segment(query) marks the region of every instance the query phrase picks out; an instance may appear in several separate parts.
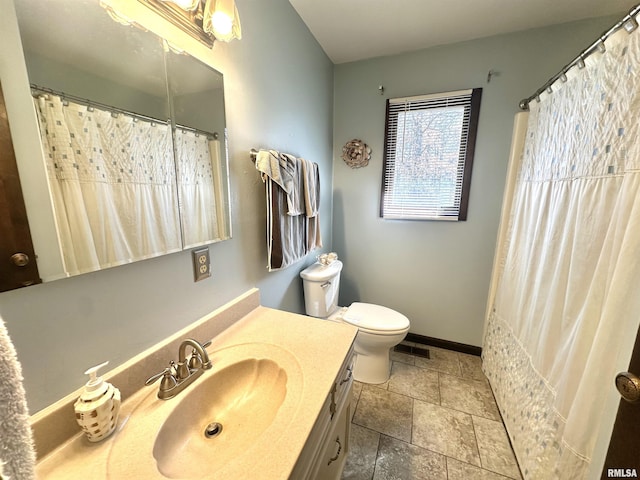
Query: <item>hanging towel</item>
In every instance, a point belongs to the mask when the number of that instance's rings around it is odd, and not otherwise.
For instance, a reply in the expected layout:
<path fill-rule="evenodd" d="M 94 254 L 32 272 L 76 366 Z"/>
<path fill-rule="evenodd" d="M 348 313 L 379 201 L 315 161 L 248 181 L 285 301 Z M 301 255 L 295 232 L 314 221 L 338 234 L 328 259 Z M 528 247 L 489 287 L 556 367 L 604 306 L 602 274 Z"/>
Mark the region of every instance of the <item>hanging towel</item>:
<path fill-rule="evenodd" d="M 288 208 L 287 195 L 276 183 L 267 179 L 267 227 L 268 265 L 269 272 L 285 268 L 295 263 L 301 259 L 308 253 L 306 240 L 307 234 L 307 219 L 305 215 L 299 215 L 293 216 L 286 213 Z"/>
<path fill-rule="evenodd" d="M 303 173 L 303 189 L 305 213 L 307 218 L 307 251 L 309 252 L 323 246 L 321 238 L 319 213 L 320 201 L 320 187 L 319 170 L 317 164 L 308 160 L 300 159 Z"/>
<path fill-rule="evenodd" d="M 319 211 L 320 189 L 319 170 L 317 164 L 304 159 L 300 159 L 302 164 L 304 192 L 305 211 L 307 217 L 314 217 L 318 215 Z"/>
<path fill-rule="evenodd" d="M 303 185 L 304 181 L 301 161 L 292 155 L 284 153 L 280 153 L 274 150 L 260 150 L 256 157 L 256 168 L 263 174 L 263 180 L 267 177 L 277 184 L 286 193 L 287 205 L 286 214 L 294 216 L 304 213 L 305 205 L 304 207 Z"/>
<path fill-rule="evenodd" d="M 302 159 L 300 159 L 288 154 L 281 154 L 281 156 L 286 158 L 286 165 L 291 169 L 293 181 L 292 180 L 291 188 L 287 195 L 287 215 L 300 215 L 305 213 L 304 172 Z"/>
<path fill-rule="evenodd" d="M 271 150 L 260 150 L 256 156 L 256 169 L 262 173 L 262 178 L 266 185 L 268 270 L 272 271 L 284 268 L 298 261 L 311 251 L 322 246 L 319 219 L 319 176 L 317 164 L 296 157 L 292 155 Z"/>
<path fill-rule="evenodd" d="M 4 323 L 0 317 L 0 473 L 3 478 L 9 478 L 13 480 L 32 480 L 35 476 L 35 454 L 29 420 L 29 415 L 26 401 L 21 368 L 15 349 L 10 339 Z"/>
<path fill-rule="evenodd" d="M 263 181 L 267 177 L 280 186 L 287 194 L 291 189 L 291 185 L 293 181 L 292 168 L 284 163 L 281 166 L 281 160 L 279 152 L 272 150 L 260 150 L 256 156 L 255 168 L 262 173 Z"/>

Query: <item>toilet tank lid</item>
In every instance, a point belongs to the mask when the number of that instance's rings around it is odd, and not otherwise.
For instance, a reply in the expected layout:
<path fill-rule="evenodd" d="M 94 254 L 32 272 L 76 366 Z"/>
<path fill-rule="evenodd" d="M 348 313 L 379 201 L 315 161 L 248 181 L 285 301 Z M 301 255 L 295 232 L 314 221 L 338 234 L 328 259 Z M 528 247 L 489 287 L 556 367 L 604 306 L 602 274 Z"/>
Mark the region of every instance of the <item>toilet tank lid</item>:
<path fill-rule="evenodd" d="M 348 308 L 343 317 L 345 321 L 355 326 L 361 327 L 366 329 L 382 331 L 397 331 L 410 328 L 410 321 L 406 316 L 396 311 L 386 307 L 378 305 L 366 303 L 354 302 Z"/>
<path fill-rule="evenodd" d="M 336 260 L 328 265 L 324 265 L 318 262 L 314 263 L 299 273 L 302 279 L 319 282 L 326 281 L 336 276 L 342 269 L 343 264 L 340 260 Z"/>

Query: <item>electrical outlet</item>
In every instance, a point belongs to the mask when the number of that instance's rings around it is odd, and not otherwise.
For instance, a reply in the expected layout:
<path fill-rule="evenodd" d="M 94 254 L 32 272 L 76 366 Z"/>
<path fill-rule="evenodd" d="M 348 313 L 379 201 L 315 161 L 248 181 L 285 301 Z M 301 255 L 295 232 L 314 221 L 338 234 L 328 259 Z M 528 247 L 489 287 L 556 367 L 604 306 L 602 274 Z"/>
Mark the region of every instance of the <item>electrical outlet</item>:
<path fill-rule="evenodd" d="M 205 247 L 192 251 L 194 270 L 194 281 L 197 282 L 201 280 L 205 279 L 211 276 L 210 256 L 208 247 Z"/>

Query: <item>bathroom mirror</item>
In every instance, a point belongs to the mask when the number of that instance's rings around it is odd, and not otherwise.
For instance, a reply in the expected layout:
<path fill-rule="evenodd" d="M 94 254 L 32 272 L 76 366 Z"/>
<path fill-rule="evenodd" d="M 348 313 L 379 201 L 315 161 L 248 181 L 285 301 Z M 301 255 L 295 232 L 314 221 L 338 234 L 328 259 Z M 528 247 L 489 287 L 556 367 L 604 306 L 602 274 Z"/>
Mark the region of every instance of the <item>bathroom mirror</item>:
<path fill-rule="evenodd" d="M 157 36 L 136 27 L 117 24 L 96 0 L 15 0 L 26 63 L 41 131 L 45 157 L 43 165 L 48 175 L 65 272 L 53 279 L 119 265 L 230 238 L 230 222 L 223 78 L 221 74 L 188 55 L 169 52 Z"/>
<path fill-rule="evenodd" d="M 229 190 L 226 152 L 224 88 L 222 75 L 191 56 L 167 51 L 167 74 L 169 86 L 169 94 L 174 133 L 174 142 L 179 202 L 180 206 L 182 239 L 184 248 L 189 248 L 230 238 Z"/>

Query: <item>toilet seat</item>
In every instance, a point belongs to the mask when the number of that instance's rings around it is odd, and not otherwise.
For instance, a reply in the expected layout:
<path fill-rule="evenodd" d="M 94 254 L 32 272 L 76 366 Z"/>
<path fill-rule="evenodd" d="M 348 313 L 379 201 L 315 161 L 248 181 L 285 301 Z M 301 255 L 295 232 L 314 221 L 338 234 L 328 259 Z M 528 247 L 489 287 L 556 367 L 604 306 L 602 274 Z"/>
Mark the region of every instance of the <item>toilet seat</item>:
<path fill-rule="evenodd" d="M 408 331 L 410 324 L 409 319 L 399 312 L 383 306 L 368 303 L 354 302 L 346 310 L 341 317 L 343 321 L 357 327 L 362 331 L 373 334 L 382 335 L 392 335 Z"/>

